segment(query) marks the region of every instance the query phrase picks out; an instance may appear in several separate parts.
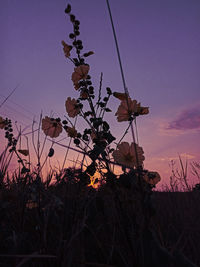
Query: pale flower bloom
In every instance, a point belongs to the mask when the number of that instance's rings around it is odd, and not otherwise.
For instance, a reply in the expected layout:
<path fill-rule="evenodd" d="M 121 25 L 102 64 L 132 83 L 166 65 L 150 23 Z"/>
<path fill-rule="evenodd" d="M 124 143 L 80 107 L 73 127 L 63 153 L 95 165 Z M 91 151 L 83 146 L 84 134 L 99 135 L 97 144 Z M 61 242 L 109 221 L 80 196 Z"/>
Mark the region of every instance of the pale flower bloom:
<path fill-rule="evenodd" d="M 76 131 L 75 127 L 67 127 L 66 129 L 66 133 L 67 132 L 69 137 L 74 138 L 77 136 L 77 129 Z"/>
<path fill-rule="evenodd" d="M 72 48 L 73 47 L 68 45 L 63 41 L 61 42 L 63 46 L 63 50 L 66 57 L 70 57 L 70 52 Z"/>
<path fill-rule="evenodd" d="M 144 154 L 142 147 L 140 147 L 132 142 L 130 146 L 128 142 L 123 142 L 117 146 L 117 150 L 114 151 L 112 155 L 113 155 L 114 160 L 118 163 L 131 168 L 138 167 L 137 164 L 137 160 L 138 158 L 138 165 L 141 167 L 145 158 L 143 154 Z M 136 156 L 135 148 L 136 146 L 137 154 L 137 158 Z"/>
<path fill-rule="evenodd" d="M 145 115 L 149 113 L 149 108 L 147 107 L 142 107 L 140 103 L 136 103 L 138 102 L 136 100 L 132 100 L 129 96 L 127 99 L 127 95 L 122 93 L 118 93 L 116 91 L 113 95 L 119 99 L 122 100 L 120 106 L 119 106 L 117 111 L 115 114 L 116 117 L 117 115 L 117 119 L 119 122 L 124 121 L 128 121 L 131 117 L 132 115 L 136 116 L 141 115 Z"/>
<path fill-rule="evenodd" d="M 44 116 L 46 117 L 42 119 L 42 130 L 44 131 L 45 135 L 50 136 L 52 138 L 58 137 L 62 131 L 62 125 L 59 120 L 58 122 L 56 119 L 50 118 L 46 116 Z"/>
<path fill-rule="evenodd" d="M 79 108 L 78 103 L 76 99 L 71 99 L 71 97 L 68 97 L 65 103 L 66 110 L 68 114 L 68 116 L 73 118 L 76 117 L 80 110 L 80 106 Z"/>
<path fill-rule="evenodd" d="M 6 125 L 6 120 L 4 120 L 0 115 L 0 129 L 4 129 Z"/>
<path fill-rule="evenodd" d="M 156 185 L 161 179 L 161 178 L 158 172 L 153 172 L 151 171 L 144 175 L 143 179 L 148 183 L 152 185 Z"/>
<path fill-rule="evenodd" d="M 71 78 L 74 84 L 74 86 L 76 90 L 80 87 L 78 83 L 80 80 L 85 79 L 86 79 L 89 71 L 89 67 L 90 69 L 89 65 L 81 65 L 75 68 L 74 69 L 74 73 L 73 71 L 72 76 Z"/>
<path fill-rule="evenodd" d="M 124 121 L 128 121 L 130 119 L 131 115 L 133 115 L 136 111 L 137 113 L 137 101 L 135 100 L 130 99 L 132 98 L 127 98 L 129 99 L 122 100 L 120 106 L 118 108 L 117 113 L 116 111 L 115 116 L 117 116 L 118 123 L 119 122 Z"/>

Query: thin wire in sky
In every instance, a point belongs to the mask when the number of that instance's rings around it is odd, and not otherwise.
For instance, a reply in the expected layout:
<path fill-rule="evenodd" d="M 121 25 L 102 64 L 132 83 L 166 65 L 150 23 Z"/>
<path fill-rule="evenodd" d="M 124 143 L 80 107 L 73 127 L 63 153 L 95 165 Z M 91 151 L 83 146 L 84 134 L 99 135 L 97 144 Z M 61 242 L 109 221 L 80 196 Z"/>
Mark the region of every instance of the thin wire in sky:
<path fill-rule="evenodd" d="M 0 105 L 0 109 L 4 104 L 9 98 L 16 90 L 18 88 L 19 84 L 10 92 L 10 93 L 4 100 Z"/>
<path fill-rule="evenodd" d="M 128 108 L 129 110 L 129 105 L 128 100 L 129 94 L 128 89 L 126 85 L 124 73 L 121 58 L 118 43 L 115 29 L 112 17 L 111 9 L 109 4 L 109 0 L 106 0 L 107 5 L 110 19 L 113 33 L 114 37 L 115 44 L 117 52 L 118 59 L 120 67 L 120 70 L 122 78 L 123 85 L 125 94 L 126 94 L 126 99 Z M 137 166 L 139 166 L 138 156 L 137 153 L 135 137 L 133 125 L 132 121 L 131 124 L 131 130 L 134 146 L 136 156 Z M 138 140 L 138 135 L 137 138 Z"/>
<path fill-rule="evenodd" d="M 36 116 L 33 112 L 21 105 L 15 102 L 10 99 L 7 99 L 7 102 L 9 102 L 15 105 L 16 106 L 17 106 L 21 109 L 25 111 L 27 113 L 28 113 L 33 116 Z M 5 100 L 7 97 L 4 95 L 0 93 L 0 97 L 1 97 Z"/>

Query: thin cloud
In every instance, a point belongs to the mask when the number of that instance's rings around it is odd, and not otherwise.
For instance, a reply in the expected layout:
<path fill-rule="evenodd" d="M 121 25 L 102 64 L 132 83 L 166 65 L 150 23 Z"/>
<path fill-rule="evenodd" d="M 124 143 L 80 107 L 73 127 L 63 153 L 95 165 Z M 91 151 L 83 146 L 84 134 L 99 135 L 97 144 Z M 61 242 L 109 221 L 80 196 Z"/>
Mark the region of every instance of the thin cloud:
<path fill-rule="evenodd" d="M 190 130 L 199 129 L 200 127 L 200 107 L 196 107 L 196 108 L 189 109 L 182 112 L 180 114 L 177 118 L 168 124 L 167 130 Z"/>
<path fill-rule="evenodd" d="M 167 157 L 168 156 L 164 157 L 161 157 L 157 159 L 161 161 L 166 161 L 170 162 L 172 161 L 179 160 L 181 158 L 185 158 L 183 159 L 188 160 L 195 159 L 195 156 L 191 154 L 186 153 L 182 153 L 178 156 L 173 156 L 169 157 L 171 156 Z"/>

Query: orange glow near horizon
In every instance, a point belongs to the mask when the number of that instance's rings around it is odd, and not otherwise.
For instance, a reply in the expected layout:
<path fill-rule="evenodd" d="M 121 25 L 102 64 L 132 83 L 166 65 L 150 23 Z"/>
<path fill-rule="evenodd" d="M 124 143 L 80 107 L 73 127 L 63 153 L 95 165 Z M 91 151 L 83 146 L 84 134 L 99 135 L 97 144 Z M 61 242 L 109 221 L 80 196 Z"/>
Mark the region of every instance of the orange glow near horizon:
<path fill-rule="evenodd" d="M 147 145 L 144 142 L 144 150 L 146 151 L 145 155 L 144 168 L 149 171 L 154 171 L 159 173 L 161 177 L 161 181 L 157 184 L 156 188 L 160 190 L 165 184 L 169 185 L 171 170 L 170 164 L 172 160 L 176 163 L 176 168 L 180 169 L 179 155 L 172 150 L 166 150 L 166 152 L 159 155 L 152 156 L 150 151 L 145 149 Z M 53 170 L 58 172 L 62 170 L 66 151 L 66 148 L 55 144 L 54 147 L 55 152 L 53 157 L 48 159 L 44 166 L 42 171 L 44 179 L 49 174 L 49 170 Z M 194 184 L 198 182 L 196 178 L 191 174 L 191 170 L 190 163 L 194 162 L 198 162 L 198 158 L 196 154 L 191 151 L 188 153 L 180 153 L 180 156 L 183 160 L 184 166 L 188 160 L 188 176 L 189 184 Z M 68 154 L 66 162 L 64 165 L 64 168 L 74 167 L 75 168 L 79 168 L 82 160 L 82 155 L 72 151 L 71 150 Z M 37 163 L 37 158 L 33 149 L 30 137 L 29 142 L 30 156 L 32 169 L 34 169 Z M 10 168 L 11 172 L 18 170 L 19 164 L 16 157 L 14 156 L 10 164 Z M 45 144 L 45 149 L 41 161 L 41 166 L 44 162 L 45 158 L 48 154 L 49 148 L 53 144 L 49 141 Z M 91 183 L 88 185 L 98 189 L 99 182 L 95 183 L 95 178 L 100 178 L 100 174 L 96 173 L 95 175 L 91 177 Z M 115 165 L 114 173 L 118 175 L 122 173 L 121 167 Z M 21 148 L 26 150 L 26 139 L 22 140 Z M 3 151 L 5 144 L 1 143 L 0 146 L 0 150 Z M 4 138 L 4 131 L 1 131 L 1 135 L 2 141 Z M 28 160 L 28 157 L 22 156 L 23 159 Z M 148 148 L 155 149 L 151 144 Z M 66 145 L 68 145 L 69 140 L 67 138 Z"/>

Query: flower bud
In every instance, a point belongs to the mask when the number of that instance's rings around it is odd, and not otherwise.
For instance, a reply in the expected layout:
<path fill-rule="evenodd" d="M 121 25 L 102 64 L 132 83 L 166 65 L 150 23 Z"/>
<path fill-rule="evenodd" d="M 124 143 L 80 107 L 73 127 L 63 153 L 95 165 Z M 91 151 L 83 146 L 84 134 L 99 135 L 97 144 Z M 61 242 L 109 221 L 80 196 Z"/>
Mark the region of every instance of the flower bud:
<path fill-rule="evenodd" d="M 68 4 L 65 10 L 65 13 L 68 14 L 71 12 L 71 6 L 72 5 Z"/>
<path fill-rule="evenodd" d="M 75 20 L 75 17 L 72 13 L 70 16 L 71 23 L 72 22 L 76 21 Z"/>

